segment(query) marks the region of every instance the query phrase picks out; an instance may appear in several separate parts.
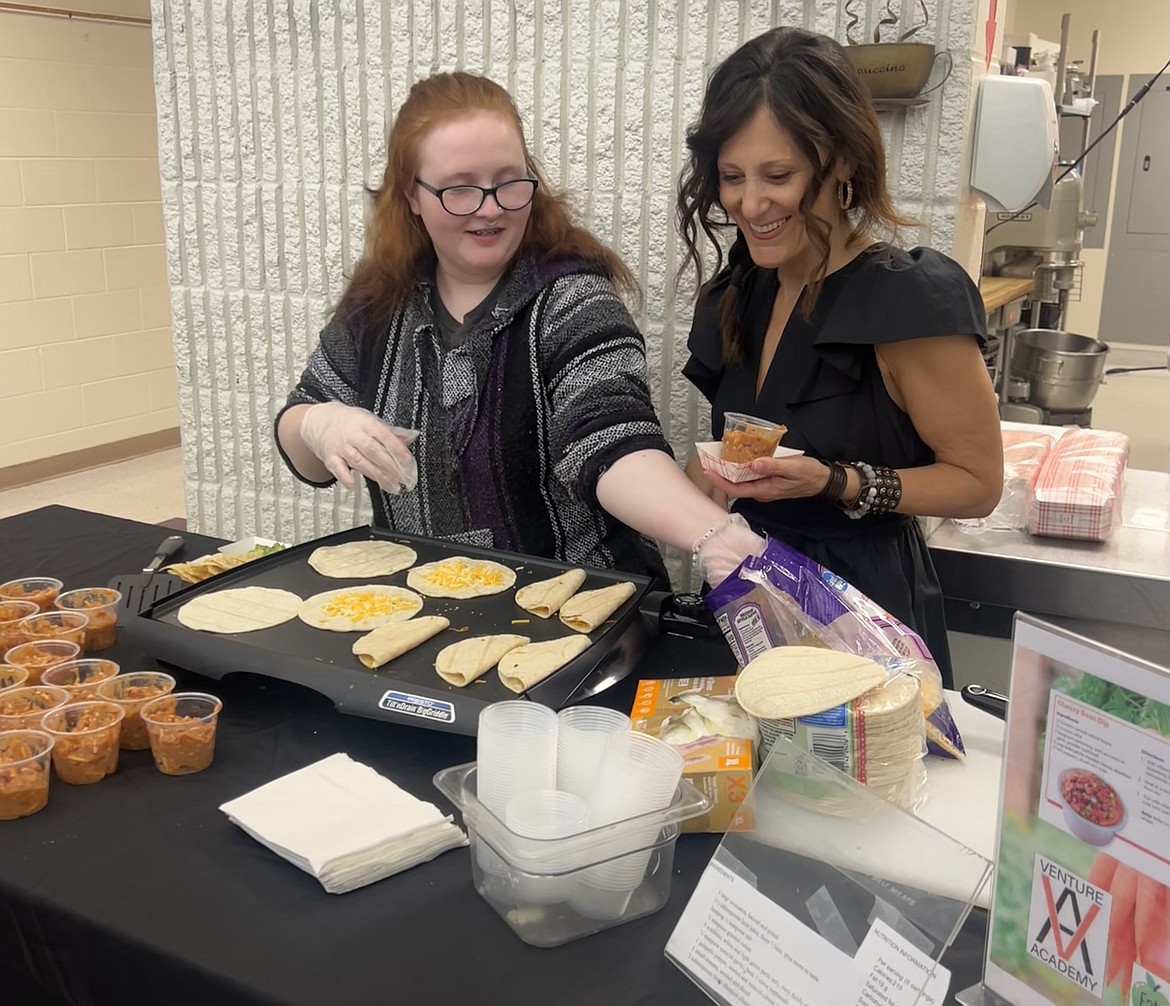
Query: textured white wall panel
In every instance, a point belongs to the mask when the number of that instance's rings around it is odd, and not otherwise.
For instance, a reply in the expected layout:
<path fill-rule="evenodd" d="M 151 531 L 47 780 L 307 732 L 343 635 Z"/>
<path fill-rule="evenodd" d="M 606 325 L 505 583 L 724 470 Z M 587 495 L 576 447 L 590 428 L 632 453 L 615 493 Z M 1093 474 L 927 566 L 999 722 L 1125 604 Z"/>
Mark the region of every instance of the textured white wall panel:
<path fill-rule="evenodd" d="M 341 490 L 316 492 L 298 484 L 280 465 L 271 440 L 271 423 L 361 251 L 366 187 L 380 183 L 389 118 L 415 80 L 437 71 L 461 68 L 488 74 L 508 87 L 521 109 L 533 152 L 555 184 L 568 190 L 584 222 L 622 254 L 642 284 L 644 302 L 635 312 L 647 338 L 655 399 L 666 432 L 681 459 L 708 428 L 705 407 L 678 374 L 685 360 L 693 283 L 672 287 L 682 250 L 674 229 L 673 198 L 684 153 L 683 134 L 697 113 L 707 75 L 739 43 L 777 23 L 799 24 L 843 38 L 847 17 L 839 0 L 674 0 L 515 0 L 197 0 L 190 4 L 153 0 L 155 69 L 168 267 L 172 297 L 189 516 L 193 529 L 231 536 L 259 531 L 298 541 L 369 519 L 364 499 Z M 979 249 L 956 246 L 957 220 L 970 218 L 964 146 L 977 75 L 978 0 L 939 0 L 931 6 L 934 22 L 918 37 L 952 51 L 954 72 L 944 91 L 923 107 L 882 114 L 891 185 L 900 208 L 923 223 L 902 240 L 930 244 L 969 262 Z M 860 39 L 870 37 L 879 14 L 878 0 L 857 0 Z"/>

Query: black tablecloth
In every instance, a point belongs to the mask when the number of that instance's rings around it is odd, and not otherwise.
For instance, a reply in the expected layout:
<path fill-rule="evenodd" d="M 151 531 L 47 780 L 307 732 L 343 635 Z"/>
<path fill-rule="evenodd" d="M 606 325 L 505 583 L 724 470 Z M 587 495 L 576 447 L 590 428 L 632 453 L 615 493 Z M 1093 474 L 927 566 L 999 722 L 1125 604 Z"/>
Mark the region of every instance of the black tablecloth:
<path fill-rule="evenodd" d="M 118 773 L 95 786 L 71 787 L 54 780 L 48 807 L 32 817 L 0 824 L 0 1003 L 22 1006 L 69 1004 L 200 1006 L 215 1004 L 338 1006 L 377 1003 L 506 1001 L 516 1003 L 702 1004 L 708 1001 L 662 953 L 667 940 L 719 837 L 684 834 L 678 842 L 670 901 L 661 912 L 561 947 L 541 950 L 524 945 L 472 889 L 467 850 L 456 850 L 404 873 L 343 896 L 327 895 L 314 878 L 295 869 L 233 826 L 217 808 L 224 801 L 339 750 L 370 765 L 418 797 L 446 806 L 430 779 L 438 769 L 474 759 L 474 739 L 340 714 L 319 694 L 275 679 L 237 673 L 215 682 L 178 670 L 179 687 L 209 689 L 223 698 L 215 762 L 207 772 L 185 777 L 164 777 L 153 768 L 149 752 L 122 752 Z M 49 507 L 0 521 L 0 580 L 35 574 L 58 576 L 69 588 L 104 584 L 115 575 L 138 571 L 167 530 L 63 507 Z M 721 642 L 664 638 L 652 647 L 639 671 L 643 677 L 732 672 L 730 653 Z M 946 961 L 956 974 L 951 988 L 963 988 L 978 976 L 983 934 L 982 917 L 973 919 Z M 155 666 L 151 660 L 121 643 L 107 654 L 128 669 Z M 618 684 L 600 700 L 628 710 L 635 683 Z M 219 541 L 187 533 L 186 559 L 210 551 Z"/>

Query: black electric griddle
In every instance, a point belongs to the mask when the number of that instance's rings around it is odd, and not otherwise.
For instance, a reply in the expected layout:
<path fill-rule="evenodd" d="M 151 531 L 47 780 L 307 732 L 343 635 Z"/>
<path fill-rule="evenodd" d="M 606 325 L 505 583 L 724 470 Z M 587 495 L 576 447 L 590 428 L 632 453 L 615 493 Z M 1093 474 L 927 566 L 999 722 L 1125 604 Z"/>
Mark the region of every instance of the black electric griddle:
<path fill-rule="evenodd" d="M 634 582 L 636 591 L 606 623 L 590 634 L 591 644 L 582 654 L 519 696 L 505 688 L 494 668 L 464 689 L 447 684 L 434 670 L 435 656 L 447 644 L 478 635 L 515 632 L 536 642 L 575 634 L 555 617 L 544 620 L 518 607 L 514 590 L 574 567 L 548 559 L 475 547 L 363 526 L 271 553 L 162 598 L 146 610 L 122 622 L 125 635 L 160 660 L 217 679 L 242 671 L 295 682 L 324 694 L 344 713 L 475 735 L 479 712 L 493 702 L 525 698 L 557 709 L 590 696 L 627 676 L 646 647 L 647 633 L 638 609 L 651 579 L 618 571 L 588 569 L 582 591 L 624 581 Z M 497 595 L 467 600 L 425 597 L 421 613 L 447 616 L 451 627 L 373 672 L 364 668 L 350 649 L 361 632 L 333 632 L 313 628 L 296 618 L 272 628 L 243 633 L 221 634 L 191 630 L 178 623 L 177 610 L 193 597 L 227 588 L 261 586 L 285 589 L 305 598 L 320 592 L 373 582 L 406 587 L 407 570 L 385 577 L 346 579 L 322 576 L 308 565 L 307 558 L 318 547 L 374 538 L 408 545 L 418 553 L 417 565 L 458 555 L 496 561 L 516 570 L 516 587 Z"/>

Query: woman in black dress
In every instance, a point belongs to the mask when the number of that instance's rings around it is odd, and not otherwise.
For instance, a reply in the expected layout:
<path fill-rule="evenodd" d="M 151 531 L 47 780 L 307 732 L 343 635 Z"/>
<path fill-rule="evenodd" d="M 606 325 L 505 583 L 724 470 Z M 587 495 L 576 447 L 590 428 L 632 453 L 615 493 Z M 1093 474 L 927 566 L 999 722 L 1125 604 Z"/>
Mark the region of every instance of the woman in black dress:
<path fill-rule="evenodd" d="M 718 67 L 709 81 L 698 123 L 687 134 L 689 157 L 681 178 L 678 213 L 689 261 L 703 278 L 699 228 L 719 250 L 715 276 L 699 293 L 684 374 L 711 402 L 713 437 L 722 436 L 724 411 L 739 411 L 788 425 L 783 445 L 803 450 L 804 456 L 753 461 L 759 480 L 735 485 L 703 471 L 694 458 L 687 467 L 693 481 L 719 500 L 729 499 L 754 528 L 784 541 L 839 574 L 925 638 L 949 687 L 952 680 L 939 583 L 915 515 L 969 517 L 989 514 L 1002 492 L 1002 454 L 996 400 L 981 353 L 986 320 L 977 288 L 958 264 L 928 247 L 903 251 L 877 237 L 902 225 L 886 190 L 884 151 L 873 103 L 837 41 L 799 29 L 776 28 L 745 44 Z M 736 235 L 724 261 L 717 237 L 726 230 Z"/>

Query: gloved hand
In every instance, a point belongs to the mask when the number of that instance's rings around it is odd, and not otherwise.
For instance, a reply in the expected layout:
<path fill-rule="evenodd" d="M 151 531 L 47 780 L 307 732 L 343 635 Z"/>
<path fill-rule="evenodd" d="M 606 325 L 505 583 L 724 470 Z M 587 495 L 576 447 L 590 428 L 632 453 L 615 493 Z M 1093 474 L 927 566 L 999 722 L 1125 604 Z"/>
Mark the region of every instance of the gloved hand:
<path fill-rule="evenodd" d="M 707 532 L 695 542 L 692 553 L 703 578 L 713 587 L 720 583 L 749 555 L 760 555 L 766 546 L 766 539 L 753 532 L 744 518 L 738 514 L 730 514 Z"/>
<path fill-rule="evenodd" d="M 390 494 L 413 489 L 417 483 L 417 464 L 408 447 L 418 436 L 418 432 L 390 426 L 368 410 L 338 402 L 313 404 L 303 415 L 300 433 L 305 445 L 346 488 L 355 488 L 354 472 L 369 478 Z"/>

